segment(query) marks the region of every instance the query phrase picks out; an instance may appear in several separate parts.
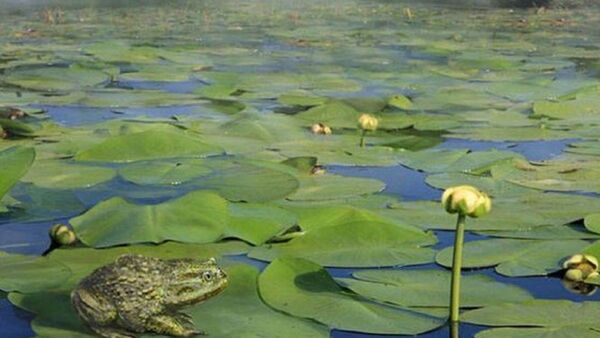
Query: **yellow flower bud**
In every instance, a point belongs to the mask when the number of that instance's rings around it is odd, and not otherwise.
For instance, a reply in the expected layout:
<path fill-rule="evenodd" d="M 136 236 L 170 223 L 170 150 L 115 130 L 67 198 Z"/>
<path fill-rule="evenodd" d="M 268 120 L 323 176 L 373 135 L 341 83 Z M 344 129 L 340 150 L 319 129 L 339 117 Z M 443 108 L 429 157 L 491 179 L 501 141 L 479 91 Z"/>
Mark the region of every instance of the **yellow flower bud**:
<path fill-rule="evenodd" d="M 590 255 L 577 254 L 572 256 L 563 263 L 563 267 L 566 271 L 564 277 L 565 279 L 573 281 L 583 281 L 589 278 L 594 278 L 598 276 L 598 261 L 595 257 Z"/>
<path fill-rule="evenodd" d="M 366 131 L 374 131 L 377 129 L 378 125 L 378 120 L 375 116 L 368 114 L 363 114 L 359 117 L 358 122 L 358 124 L 360 128 Z"/>
<path fill-rule="evenodd" d="M 330 127 L 326 125 L 321 123 L 317 123 L 317 124 L 312 125 L 311 130 L 314 134 L 328 135 L 332 134 L 332 131 Z"/>
<path fill-rule="evenodd" d="M 447 212 L 452 213 L 456 213 L 475 218 L 480 217 L 490 212 L 491 208 L 491 200 L 486 194 L 471 186 L 464 185 L 449 188 L 445 190 L 442 196 L 442 205 Z"/>
<path fill-rule="evenodd" d="M 76 242 L 77 238 L 73 230 L 63 224 L 56 224 L 50 229 L 49 234 L 53 242 L 62 246 L 65 245 L 70 245 Z"/>

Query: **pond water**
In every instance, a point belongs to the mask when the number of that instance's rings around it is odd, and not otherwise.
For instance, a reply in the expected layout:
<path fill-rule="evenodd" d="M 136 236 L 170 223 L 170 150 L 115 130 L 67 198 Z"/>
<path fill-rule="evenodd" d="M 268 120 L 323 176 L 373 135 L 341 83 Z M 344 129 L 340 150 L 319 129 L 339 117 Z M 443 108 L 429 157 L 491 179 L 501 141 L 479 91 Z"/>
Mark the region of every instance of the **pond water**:
<path fill-rule="evenodd" d="M 23 338 L 37 335 L 45 337 L 89 336 L 64 301 L 80 276 L 121 249 L 169 257 L 176 251 L 221 255 L 237 276 L 244 276 L 238 265 L 255 267 L 262 271 L 293 257 L 309 261 L 344 286 L 366 270 L 448 271 L 443 254 L 454 244 L 453 217 L 443 214 L 438 202 L 444 187 L 471 183 L 490 193 L 495 204 L 489 218 L 468 221 L 465 278 L 488 278 L 482 290 L 511 298 L 524 295 L 522 301 L 557 300 L 545 309 L 563 309 L 562 299 L 591 306 L 590 318 L 600 313 L 600 292 L 575 293 L 563 287 L 561 265 L 567 256 L 581 252 L 600 256 L 599 227 L 594 217 L 600 210 L 600 7 L 585 1 L 550 1 L 539 7 L 512 1 L 245 1 L 108 1 L 63 1 L 23 2 L 0 0 L 0 136 L 0 160 L 6 159 L 6 182 L 0 181 L 0 223 L 0 291 L 0 326 L 0 338 Z M 290 301 L 297 308 L 264 295 L 251 302 L 251 291 L 239 292 L 240 284 L 232 284 L 251 311 L 262 314 L 251 324 L 238 324 L 217 297 L 205 305 L 216 311 L 208 321 L 210 336 L 239 337 L 239 330 L 249 326 L 250 335 L 286 337 L 303 331 L 333 337 L 451 336 L 442 305 L 415 300 L 409 305 L 370 293 L 380 283 L 369 282 L 365 290 L 350 288 L 325 290 L 350 315 L 342 316 L 316 292 L 305 293 L 299 269 L 290 291 L 302 290 L 305 295 Z M 515 318 L 494 299 L 484 299 L 485 304 L 469 307 L 499 310 L 501 323 L 472 315 L 460 325 L 460 337 L 560 337 L 571 325 L 563 321 Z M 50 253 L 48 261 L 39 257 L 51 246 L 47 231 L 56 223 L 71 223 L 84 245 L 97 249 L 62 248 Z M 36 149 L 27 174 L 18 174 L 9 157 L 13 149 Z M 366 133 L 366 147 L 359 147 L 358 115 L 371 113 L 379 118 L 378 130 Z M 591 337 L 599 331 L 592 319 L 585 319 L 572 336 Z M 420 328 L 395 323 L 389 311 L 407 311 Z M 14 121 L 3 115 L 2 107 L 24 110 L 28 116 Z M 332 126 L 333 135 L 315 135 L 309 130 L 316 122 Z M 269 281 L 262 274 L 258 285 L 277 288 L 287 280 L 280 275 Z M 327 310 L 301 315 L 303 306 L 322 307 Z M 205 232 L 175 227 L 180 223 L 208 228 Z M 164 240 L 184 242 L 182 249 L 170 249 Z M 532 316 L 549 317 L 543 306 L 532 311 Z M 372 315 L 373 324 L 360 323 L 360 313 Z M 45 299 L 59 299 L 56 312 Z M 300 237 L 278 244 L 290 232 Z M 193 318 L 207 318 L 205 313 L 193 311 Z M 194 200 L 196 191 L 212 191 Z M 312 170 L 323 167 L 326 173 L 318 176 Z M 498 243 L 480 252 L 477 246 Z M 505 333 L 494 326 L 516 328 Z M 296 224 L 307 234 L 294 233 Z M 139 246 L 150 241 L 161 245 Z M 369 231 L 378 226 L 386 232 Z M 395 233 L 399 242 L 389 243 Z"/>

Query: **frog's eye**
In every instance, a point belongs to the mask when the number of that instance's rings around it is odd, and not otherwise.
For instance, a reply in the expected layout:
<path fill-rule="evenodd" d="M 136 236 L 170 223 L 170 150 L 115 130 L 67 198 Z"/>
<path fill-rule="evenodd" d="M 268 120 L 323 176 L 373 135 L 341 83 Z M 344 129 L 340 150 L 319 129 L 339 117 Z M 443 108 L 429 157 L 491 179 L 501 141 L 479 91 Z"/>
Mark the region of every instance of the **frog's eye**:
<path fill-rule="evenodd" d="M 211 277 L 213 277 L 211 272 L 209 271 L 207 271 L 203 273 L 203 279 L 208 282 L 213 278 Z"/>

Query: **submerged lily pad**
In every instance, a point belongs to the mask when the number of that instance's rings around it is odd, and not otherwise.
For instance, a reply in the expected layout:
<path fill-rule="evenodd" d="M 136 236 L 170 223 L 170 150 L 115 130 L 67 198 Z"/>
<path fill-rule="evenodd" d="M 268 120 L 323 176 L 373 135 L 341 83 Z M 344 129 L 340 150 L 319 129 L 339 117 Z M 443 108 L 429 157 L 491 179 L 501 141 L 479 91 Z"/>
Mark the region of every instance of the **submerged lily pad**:
<path fill-rule="evenodd" d="M 302 318 L 308 318 L 324 324 L 332 328 L 367 333 L 390 334 L 405 334 L 414 335 L 431 330 L 444 324 L 441 319 L 406 310 L 371 303 L 346 292 L 339 286 L 323 268 L 316 264 L 306 260 L 295 258 L 277 259 L 268 266 L 259 278 L 259 291 L 262 298 L 268 305 L 280 311 Z"/>
<path fill-rule="evenodd" d="M 563 269 L 561 263 L 564 258 L 580 252 L 590 245 L 587 241 L 579 240 L 553 240 L 549 241 L 539 240 L 505 239 L 491 239 L 468 242 L 464 244 L 463 268 L 495 267 L 496 272 L 505 276 L 515 277 L 520 276 L 535 276 L 546 275 Z M 452 246 L 437 253 L 436 262 L 446 267 L 452 267 Z"/>
<path fill-rule="evenodd" d="M 450 286 L 451 272 L 438 270 L 367 270 L 354 272 L 352 276 L 357 279 L 340 278 L 336 281 L 360 295 L 374 300 L 381 303 L 389 303 L 406 307 L 447 307 L 450 294 Z M 462 277 L 461 307 L 479 307 L 508 302 L 517 302 L 532 299 L 531 295 L 526 291 L 516 286 L 497 282 L 493 278 L 483 275 L 473 275 L 469 274 Z"/>

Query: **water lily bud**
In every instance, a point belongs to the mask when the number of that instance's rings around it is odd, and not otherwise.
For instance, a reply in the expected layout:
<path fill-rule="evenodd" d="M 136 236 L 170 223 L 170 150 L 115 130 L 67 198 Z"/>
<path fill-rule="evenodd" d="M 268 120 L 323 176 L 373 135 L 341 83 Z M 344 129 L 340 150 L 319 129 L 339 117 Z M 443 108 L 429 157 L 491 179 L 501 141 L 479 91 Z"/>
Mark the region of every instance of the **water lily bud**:
<path fill-rule="evenodd" d="M 375 116 L 368 114 L 363 114 L 358 118 L 358 123 L 360 128 L 366 131 L 373 131 L 377 129 L 378 125 L 378 120 Z"/>
<path fill-rule="evenodd" d="M 486 194 L 471 186 L 464 185 L 449 188 L 445 190 L 442 196 L 442 205 L 447 212 L 452 213 L 459 213 L 459 214 L 475 218 L 480 217 L 490 212 L 491 208 L 491 200 Z"/>
<path fill-rule="evenodd" d="M 590 255 L 577 254 L 572 256 L 563 263 L 563 268 L 567 269 L 563 278 L 573 281 L 583 281 L 589 278 L 593 278 L 598 276 L 598 262 L 595 257 Z"/>
<path fill-rule="evenodd" d="M 314 134 L 329 135 L 333 132 L 332 131 L 330 127 L 321 123 L 317 123 L 317 124 L 312 125 L 311 130 Z"/>
<path fill-rule="evenodd" d="M 50 229 L 49 233 L 51 238 L 53 242 L 62 246 L 65 245 L 70 245 L 76 242 L 77 238 L 73 230 L 72 230 L 67 226 L 63 224 L 56 224 Z"/>

